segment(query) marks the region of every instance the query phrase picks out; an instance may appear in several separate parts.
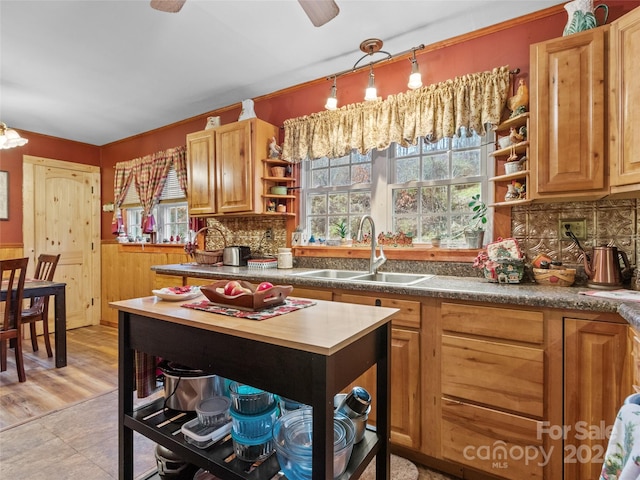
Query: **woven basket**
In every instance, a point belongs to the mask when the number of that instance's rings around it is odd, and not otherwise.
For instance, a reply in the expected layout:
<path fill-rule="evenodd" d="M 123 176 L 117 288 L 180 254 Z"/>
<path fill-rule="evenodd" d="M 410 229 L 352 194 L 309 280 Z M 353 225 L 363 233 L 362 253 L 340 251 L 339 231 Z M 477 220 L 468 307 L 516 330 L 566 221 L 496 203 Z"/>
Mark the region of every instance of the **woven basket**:
<path fill-rule="evenodd" d="M 575 282 L 576 269 L 545 269 L 533 268 L 534 280 L 541 285 L 558 286 L 570 286 Z"/>
<path fill-rule="evenodd" d="M 223 261 L 223 249 L 217 249 L 219 250 L 207 251 L 197 250 L 193 255 L 194 261 L 199 264 L 209 265 L 218 263 Z"/>
<path fill-rule="evenodd" d="M 196 250 L 192 255 L 193 259 L 197 264 L 210 265 L 219 263 L 223 261 L 223 249 L 210 250 L 212 251 L 204 250 Z M 201 233 L 209 229 L 210 228 L 219 232 L 222 237 L 224 241 L 224 246 L 227 247 L 227 240 L 222 231 L 215 227 L 204 227 L 196 232 L 196 238 Z"/>

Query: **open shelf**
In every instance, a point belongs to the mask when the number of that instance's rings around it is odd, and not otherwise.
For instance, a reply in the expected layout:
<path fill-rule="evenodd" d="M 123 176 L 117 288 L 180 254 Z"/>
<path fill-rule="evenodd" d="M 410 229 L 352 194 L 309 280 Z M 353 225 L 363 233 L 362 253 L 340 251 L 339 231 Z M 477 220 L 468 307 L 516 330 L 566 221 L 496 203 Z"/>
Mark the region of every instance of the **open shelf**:
<path fill-rule="evenodd" d="M 179 412 L 163 408 L 164 397 L 134 411 L 132 415 L 125 416 L 124 421 L 126 426 L 163 445 L 180 456 L 188 462 L 195 464 L 217 476 L 227 479 L 236 479 L 269 480 L 275 477 L 285 479 L 286 477 L 278 475 L 280 468 L 275 452 L 262 462 L 247 462 L 237 459 L 234 454 L 231 434 L 206 449 L 200 449 L 185 441 L 181 429 L 183 424 L 196 417 L 195 412 Z M 378 436 L 373 428 L 367 428 L 363 440 L 354 446 L 347 469 L 338 479 L 358 478 L 379 449 Z"/>

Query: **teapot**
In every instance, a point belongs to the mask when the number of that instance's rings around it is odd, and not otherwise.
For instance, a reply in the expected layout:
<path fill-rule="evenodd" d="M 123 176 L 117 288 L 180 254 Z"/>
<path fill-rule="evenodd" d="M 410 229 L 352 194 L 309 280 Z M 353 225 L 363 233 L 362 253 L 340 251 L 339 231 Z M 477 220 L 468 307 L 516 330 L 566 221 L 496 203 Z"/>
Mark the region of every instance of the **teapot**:
<path fill-rule="evenodd" d="M 613 246 L 595 246 L 593 249 L 592 258 L 589 258 L 584 251 L 584 264 L 585 272 L 588 278 L 588 285 L 595 288 L 620 288 L 624 280 L 628 280 L 631 276 L 632 270 L 625 252 L 619 250 Z"/>
<path fill-rule="evenodd" d="M 601 7 L 604 11 L 604 17 L 602 24 L 606 23 L 608 16 L 608 7 L 604 4 L 599 4 L 594 9 L 593 0 L 573 0 L 564 5 L 564 7 L 568 14 L 568 21 L 563 32 L 563 36 L 570 35 L 579 32 L 597 27 L 598 25 L 595 15 L 596 10 Z"/>

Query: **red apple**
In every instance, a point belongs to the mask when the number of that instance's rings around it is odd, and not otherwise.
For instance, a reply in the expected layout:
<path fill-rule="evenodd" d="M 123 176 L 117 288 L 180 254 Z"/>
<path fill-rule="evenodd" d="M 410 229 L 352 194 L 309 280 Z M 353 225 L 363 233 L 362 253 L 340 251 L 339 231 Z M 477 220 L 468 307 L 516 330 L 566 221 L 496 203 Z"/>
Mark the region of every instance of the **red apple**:
<path fill-rule="evenodd" d="M 273 284 L 269 282 L 262 282 L 257 286 L 256 291 L 258 292 L 262 291 L 267 290 L 273 287 Z"/>
<path fill-rule="evenodd" d="M 230 296 L 235 294 L 232 293 L 235 288 L 241 288 L 241 286 L 238 281 L 233 280 L 228 282 L 227 283 L 224 287 L 224 294 Z"/>

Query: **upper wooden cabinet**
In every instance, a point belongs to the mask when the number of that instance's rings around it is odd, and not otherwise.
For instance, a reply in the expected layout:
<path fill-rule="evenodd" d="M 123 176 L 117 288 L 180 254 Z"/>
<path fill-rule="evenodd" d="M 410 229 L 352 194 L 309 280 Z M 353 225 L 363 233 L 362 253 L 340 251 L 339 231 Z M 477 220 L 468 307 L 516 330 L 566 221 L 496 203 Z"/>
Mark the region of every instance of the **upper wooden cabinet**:
<path fill-rule="evenodd" d="M 277 127 L 261 120 L 253 118 L 194 133 L 187 135 L 188 173 L 189 192 L 188 196 L 189 212 L 191 216 L 200 216 L 233 213 L 262 213 L 262 183 L 261 179 L 262 167 L 261 160 L 267 156 L 268 145 L 272 137 L 278 137 Z"/>
<path fill-rule="evenodd" d="M 610 27 L 606 26 L 532 45 L 530 50 L 531 80 L 531 110 L 532 118 L 530 135 L 531 173 L 531 186 L 528 190 L 533 199 L 594 199 L 603 197 L 609 193 L 605 135 L 606 101 L 605 89 L 607 66 L 606 36 Z"/>
<path fill-rule="evenodd" d="M 215 198 L 215 172 L 214 167 L 215 145 L 215 132 L 212 130 L 204 130 L 187 135 L 187 166 L 188 188 L 188 209 L 191 216 L 207 215 L 216 213 Z"/>
<path fill-rule="evenodd" d="M 640 8 L 637 8 L 611 24 L 609 35 L 610 52 L 609 57 L 609 144 L 611 193 L 637 192 L 640 190 L 640 144 L 633 129 L 640 125 L 640 111 L 637 107 L 640 103 L 640 38 Z"/>

